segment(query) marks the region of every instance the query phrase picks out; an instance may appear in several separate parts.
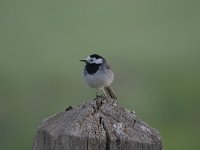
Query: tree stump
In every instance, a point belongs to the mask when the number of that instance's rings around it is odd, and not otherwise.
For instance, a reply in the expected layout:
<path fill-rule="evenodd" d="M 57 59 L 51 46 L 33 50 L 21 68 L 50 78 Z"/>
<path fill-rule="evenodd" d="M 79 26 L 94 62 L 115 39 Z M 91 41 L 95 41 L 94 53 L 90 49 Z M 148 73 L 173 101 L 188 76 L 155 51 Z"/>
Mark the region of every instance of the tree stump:
<path fill-rule="evenodd" d="M 121 106 L 114 100 L 110 98 L 97 97 L 93 100 L 87 102 L 74 108 L 69 108 L 64 111 L 43 120 L 40 125 L 37 129 L 34 141 L 32 146 L 32 150 L 162 150 L 162 144 L 161 137 L 159 133 L 156 129 L 152 128 L 146 123 L 137 117 L 135 113 L 126 109 Z"/>

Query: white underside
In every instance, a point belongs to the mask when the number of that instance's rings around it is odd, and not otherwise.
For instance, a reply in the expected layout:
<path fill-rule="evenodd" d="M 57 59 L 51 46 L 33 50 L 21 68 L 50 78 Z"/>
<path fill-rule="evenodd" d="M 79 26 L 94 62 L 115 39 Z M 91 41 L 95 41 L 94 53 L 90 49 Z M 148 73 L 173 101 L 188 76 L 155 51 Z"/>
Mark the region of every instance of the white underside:
<path fill-rule="evenodd" d="M 90 86 L 92 88 L 100 89 L 106 87 L 104 86 L 108 86 L 112 83 L 114 78 L 114 73 L 113 75 L 112 71 L 103 72 L 101 71 L 97 71 L 96 73 L 91 75 L 89 74 L 85 75 L 84 78 L 88 86 Z"/>

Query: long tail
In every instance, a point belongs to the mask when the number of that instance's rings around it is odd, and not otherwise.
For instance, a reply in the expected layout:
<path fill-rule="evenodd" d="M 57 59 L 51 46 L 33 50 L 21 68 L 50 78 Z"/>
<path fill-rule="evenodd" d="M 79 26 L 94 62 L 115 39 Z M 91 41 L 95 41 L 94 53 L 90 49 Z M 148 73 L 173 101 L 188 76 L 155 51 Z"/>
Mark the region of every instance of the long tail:
<path fill-rule="evenodd" d="M 111 87 L 112 86 L 106 86 L 108 87 L 104 87 L 104 89 L 103 89 L 105 93 L 105 94 L 113 99 L 117 99 L 116 95 L 114 91 Z"/>

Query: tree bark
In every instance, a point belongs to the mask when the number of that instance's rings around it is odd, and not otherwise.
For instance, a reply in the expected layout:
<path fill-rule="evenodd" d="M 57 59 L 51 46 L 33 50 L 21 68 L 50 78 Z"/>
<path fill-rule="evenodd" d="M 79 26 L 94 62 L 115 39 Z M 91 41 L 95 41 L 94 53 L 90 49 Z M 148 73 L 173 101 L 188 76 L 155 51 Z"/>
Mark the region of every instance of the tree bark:
<path fill-rule="evenodd" d="M 159 133 L 156 129 L 152 128 L 146 123 L 137 117 L 135 113 L 126 109 L 121 106 L 114 100 L 110 98 L 103 98 L 99 97 L 95 99 L 87 102 L 74 108 L 69 107 L 66 111 L 57 114 L 47 118 L 42 121 L 40 125 L 37 129 L 34 141 L 32 146 L 32 150 L 162 150 L 162 144 L 161 137 Z"/>

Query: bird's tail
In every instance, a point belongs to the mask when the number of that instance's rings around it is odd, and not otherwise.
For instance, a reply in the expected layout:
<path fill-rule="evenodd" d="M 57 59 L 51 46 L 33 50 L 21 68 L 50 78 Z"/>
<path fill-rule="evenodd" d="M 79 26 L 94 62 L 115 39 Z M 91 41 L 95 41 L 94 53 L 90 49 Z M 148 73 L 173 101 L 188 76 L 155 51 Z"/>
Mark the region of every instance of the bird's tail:
<path fill-rule="evenodd" d="M 107 87 L 103 87 L 105 88 L 103 89 L 106 95 L 112 98 L 113 99 L 117 99 L 116 95 L 114 91 L 111 87 L 112 86 L 105 86 Z"/>

